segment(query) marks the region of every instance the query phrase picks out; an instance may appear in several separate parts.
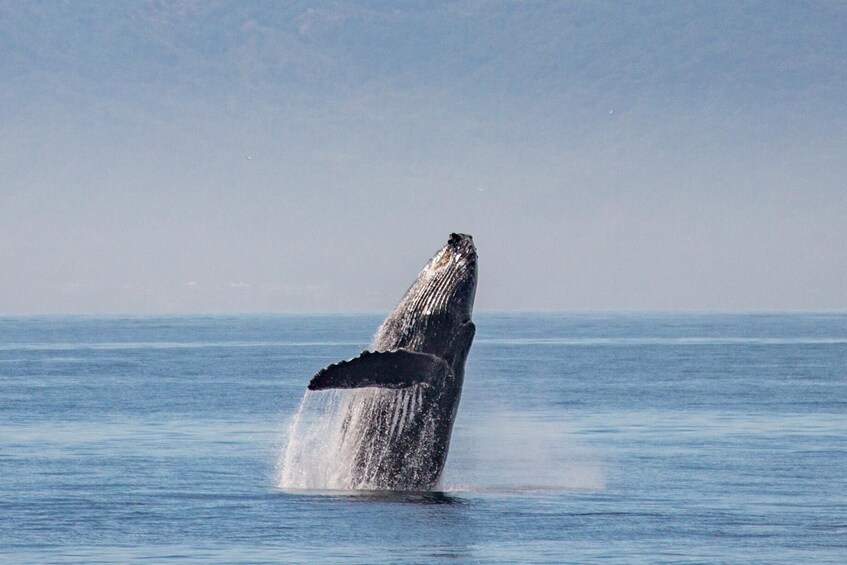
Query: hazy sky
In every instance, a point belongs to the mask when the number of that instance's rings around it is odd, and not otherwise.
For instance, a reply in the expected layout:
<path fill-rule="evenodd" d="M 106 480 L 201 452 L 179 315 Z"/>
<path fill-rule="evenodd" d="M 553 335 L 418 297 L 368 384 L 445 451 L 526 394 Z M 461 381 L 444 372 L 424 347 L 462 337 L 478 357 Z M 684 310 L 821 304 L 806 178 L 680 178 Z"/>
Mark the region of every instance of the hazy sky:
<path fill-rule="evenodd" d="M 481 256 L 477 310 L 847 310 L 847 5 L 843 2 L 306 2 L 21 2 L 0 3 L 0 313 L 371 311 L 391 309 L 431 254 L 456 230 L 473 234 Z"/>

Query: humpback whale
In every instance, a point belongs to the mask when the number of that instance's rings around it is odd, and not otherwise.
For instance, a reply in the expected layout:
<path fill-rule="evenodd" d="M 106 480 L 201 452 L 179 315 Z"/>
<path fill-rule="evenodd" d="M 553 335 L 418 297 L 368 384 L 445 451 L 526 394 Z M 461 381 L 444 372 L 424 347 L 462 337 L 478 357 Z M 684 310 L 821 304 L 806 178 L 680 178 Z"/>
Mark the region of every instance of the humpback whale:
<path fill-rule="evenodd" d="M 353 389 L 354 399 L 342 404 L 341 428 L 336 449 L 344 453 L 345 476 L 344 489 L 429 491 L 438 484 L 447 457 L 451 434 L 462 391 L 465 364 L 476 329 L 471 319 L 477 283 L 477 253 L 471 236 L 453 233 L 445 245 L 428 262 L 399 303 L 383 322 L 373 339 L 371 349 L 352 359 L 333 364 L 319 371 L 308 384 L 308 390 Z"/>

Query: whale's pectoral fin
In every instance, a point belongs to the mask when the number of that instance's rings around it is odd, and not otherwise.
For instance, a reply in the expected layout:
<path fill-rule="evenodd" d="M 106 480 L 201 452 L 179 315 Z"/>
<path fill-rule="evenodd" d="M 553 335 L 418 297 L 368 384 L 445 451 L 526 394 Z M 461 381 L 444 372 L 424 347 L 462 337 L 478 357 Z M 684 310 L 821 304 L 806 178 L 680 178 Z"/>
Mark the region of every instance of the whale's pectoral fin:
<path fill-rule="evenodd" d="M 321 370 L 313 377 L 308 386 L 308 390 L 322 390 L 334 388 L 352 388 L 375 387 L 396 389 L 408 387 L 417 384 L 429 383 L 452 374 L 452 370 L 445 360 L 434 355 L 400 349 L 395 351 L 379 352 L 366 351 L 356 358 L 331 365 Z"/>
<path fill-rule="evenodd" d="M 455 366 L 457 359 L 461 359 L 461 363 L 465 362 L 475 335 L 475 324 L 471 321 L 467 321 L 460 326 L 452 339 L 445 358 L 448 363 Z"/>

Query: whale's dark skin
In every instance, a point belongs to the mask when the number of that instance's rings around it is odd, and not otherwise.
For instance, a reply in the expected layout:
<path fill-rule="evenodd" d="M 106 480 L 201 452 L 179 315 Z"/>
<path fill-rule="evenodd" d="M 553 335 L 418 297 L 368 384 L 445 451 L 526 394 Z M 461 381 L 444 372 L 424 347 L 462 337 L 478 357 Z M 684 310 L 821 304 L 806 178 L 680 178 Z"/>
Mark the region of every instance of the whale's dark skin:
<path fill-rule="evenodd" d="M 308 385 L 309 390 L 378 388 L 361 394 L 345 416 L 342 441 L 353 451 L 350 488 L 381 490 L 431 490 L 438 484 L 447 457 L 452 429 L 461 396 L 465 363 L 474 337 L 475 327 L 471 319 L 477 283 L 477 254 L 471 235 L 451 234 L 448 242 L 426 265 L 400 302 L 382 324 L 373 340 L 372 351 L 366 351 L 357 358 L 331 365 L 317 373 Z"/>

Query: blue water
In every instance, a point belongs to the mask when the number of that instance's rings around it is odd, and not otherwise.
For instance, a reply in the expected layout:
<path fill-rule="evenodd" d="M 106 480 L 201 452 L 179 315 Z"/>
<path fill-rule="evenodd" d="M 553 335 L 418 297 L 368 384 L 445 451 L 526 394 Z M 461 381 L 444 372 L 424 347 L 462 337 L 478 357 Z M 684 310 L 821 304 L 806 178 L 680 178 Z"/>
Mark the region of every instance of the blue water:
<path fill-rule="evenodd" d="M 291 492 L 279 487 L 279 462 L 291 420 L 312 374 L 328 363 L 356 355 L 369 342 L 381 316 L 109 317 L 0 318 L 0 562 L 130 562 L 134 561 L 427 563 L 550 562 L 644 562 L 847 563 L 847 315 L 481 315 L 441 492 L 409 494 Z"/>

